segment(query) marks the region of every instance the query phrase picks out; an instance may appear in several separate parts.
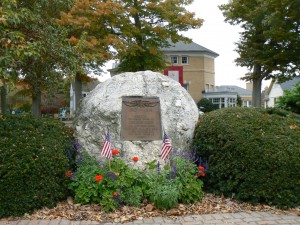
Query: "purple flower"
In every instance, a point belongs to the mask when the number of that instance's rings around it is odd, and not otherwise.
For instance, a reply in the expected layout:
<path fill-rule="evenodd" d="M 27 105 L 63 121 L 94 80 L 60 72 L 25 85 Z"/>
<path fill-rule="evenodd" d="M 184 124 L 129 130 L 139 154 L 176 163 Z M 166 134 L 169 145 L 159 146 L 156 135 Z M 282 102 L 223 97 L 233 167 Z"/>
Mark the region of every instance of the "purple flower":
<path fill-rule="evenodd" d="M 157 167 L 158 174 L 160 174 L 160 162 L 158 160 Z"/>

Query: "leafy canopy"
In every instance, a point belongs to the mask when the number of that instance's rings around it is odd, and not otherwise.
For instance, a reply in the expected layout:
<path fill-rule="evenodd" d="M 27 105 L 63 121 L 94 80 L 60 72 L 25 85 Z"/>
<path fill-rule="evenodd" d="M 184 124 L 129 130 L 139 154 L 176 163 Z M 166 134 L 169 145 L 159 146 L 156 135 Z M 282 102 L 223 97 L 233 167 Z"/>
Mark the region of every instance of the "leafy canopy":
<path fill-rule="evenodd" d="M 233 25 L 239 25 L 244 29 L 238 42 L 236 51 L 238 52 L 239 56 L 236 60 L 237 65 L 249 68 L 252 72 L 245 75 L 242 79 L 253 81 L 253 106 L 260 106 L 260 101 L 261 83 L 263 79 L 268 79 L 272 78 L 285 79 L 300 75 L 299 69 L 300 61 L 299 53 L 300 51 L 300 16 L 299 12 L 300 8 L 300 2 L 296 0 L 232 0 L 227 4 L 221 5 L 220 7 L 226 19 L 224 20 Z"/>
<path fill-rule="evenodd" d="M 244 30 L 241 34 L 240 40 L 237 44 L 237 51 L 240 56 L 236 59 L 237 65 L 244 66 L 251 68 L 256 64 L 261 65 L 261 71 L 266 80 L 273 77 L 290 76 L 299 75 L 299 70 L 300 60 L 299 56 L 300 48 L 300 38 L 299 34 L 300 30 L 300 14 L 299 16 L 300 5 L 300 1 L 274 0 L 231 0 L 228 4 L 219 6 L 226 18 L 226 21 L 233 25 L 239 24 Z M 253 77 L 250 74 L 244 78 L 250 81 Z"/>
<path fill-rule="evenodd" d="M 180 32 L 198 28 L 202 25 L 202 20 L 195 18 L 195 14 L 187 11 L 185 7 L 194 1 L 172 0 L 159 1 L 155 0 L 146 0 L 142 1 L 132 0 L 123 1 L 126 7 L 126 19 L 124 29 L 121 30 L 125 37 L 126 50 L 120 53 L 120 60 L 119 71 L 126 71 L 151 70 L 156 70 L 164 68 L 163 52 L 159 49 L 170 45 L 170 41 L 174 43 L 181 41 L 189 41 L 191 40 L 178 33 Z"/>
<path fill-rule="evenodd" d="M 193 28 L 199 28 L 202 23 L 202 19 L 196 19 L 194 14 L 187 11 L 184 7 L 194 1 L 190 0 L 166 0 L 162 1 L 154 0 L 124 0 L 108 1 L 86 0 L 76 0 L 71 10 L 67 13 L 62 13 L 61 23 L 72 27 L 72 32 L 69 41 L 82 51 L 87 59 L 93 59 L 98 62 L 104 61 L 110 59 L 120 59 L 120 64 L 119 69 L 122 71 L 133 71 L 149 69 L 154 70 L 164 68 L 163 55 L 159 48 L 169 46 L 169 40 L 176 42 L 180 40 L 189 41 L 189 39 L 178 33 Z"/>

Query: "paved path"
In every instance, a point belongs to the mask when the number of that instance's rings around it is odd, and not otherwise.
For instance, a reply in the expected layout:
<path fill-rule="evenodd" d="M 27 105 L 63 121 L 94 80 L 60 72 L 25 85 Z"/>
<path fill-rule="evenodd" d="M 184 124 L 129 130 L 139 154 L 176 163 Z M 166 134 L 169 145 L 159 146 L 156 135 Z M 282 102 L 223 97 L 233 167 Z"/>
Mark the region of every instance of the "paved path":
<path fill-rule="evenodd" d="M 300 225 L 300 216 L 294 215 L 289 215 L 275 214 L 263 212 L 256 212 L 248 213 L 242 212 L 240 213 L 228 213 L 216 214 L 194 215 L 187 216 L 176 219 L 171 219 L 167 217 L 157 217 L 144 219 L 140 220 L 136 220 L 132 222 L 123 223 L 122 225 L 188 225 L 243 225 Z M 121 223 L 103 223 L 95 221 L 71 221 L 63 219 L 55 220 L 22 220 L 10 221 L 3 219 L 5 220 L 0 220 L 0 225 L 121 225 Z"/>

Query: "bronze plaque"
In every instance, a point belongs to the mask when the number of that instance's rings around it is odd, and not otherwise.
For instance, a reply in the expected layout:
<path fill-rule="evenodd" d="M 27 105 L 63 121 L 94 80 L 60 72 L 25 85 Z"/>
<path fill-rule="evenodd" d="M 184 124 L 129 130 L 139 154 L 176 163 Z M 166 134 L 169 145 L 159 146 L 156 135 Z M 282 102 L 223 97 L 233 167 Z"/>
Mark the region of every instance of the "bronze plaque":
<path fill-rule="evenodd" d="M 139 140 L 162 140 L 161 116 L 160 107 L 160 102 L 158 97 L 123 97 L 122 100 L 121 125 L 121 139 L 134 141 Z"/>

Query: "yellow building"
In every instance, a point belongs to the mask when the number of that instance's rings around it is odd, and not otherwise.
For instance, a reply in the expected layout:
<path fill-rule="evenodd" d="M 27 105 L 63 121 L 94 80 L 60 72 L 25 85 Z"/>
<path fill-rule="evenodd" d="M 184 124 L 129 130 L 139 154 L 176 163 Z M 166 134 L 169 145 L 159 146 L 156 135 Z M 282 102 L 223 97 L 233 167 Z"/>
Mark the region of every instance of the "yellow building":
<path fill-rule="evenodd" d="M 165 59 L 169 66 L 178 66 L 182 67 L 183 71 L 182 84 L 187 90 L 194 99 L 196 103 L 202 98 L 205 92 L 213 91 L 215 88 L 215 63 L 214 61 L 218 54 L 200 45 L 193 42 L 191 43 L 178 42 L 178 43 L 172 45 L 171 47 L 162 49 L 164 53 Z"/>
<path fill-rule="evenodd" d="M 177 42 L 176 44 L 172 44 L 170 47 L 161 49 L 164 53 L 164 58 L 170 68 L 176 67 L 176 71 L 179 67 L 182 71 L 181 78 L 177 79 L 182 85 L 189 93 L 195 101 L 196 103 L 202 98 L 204 93 L 215 89 L 215 69 L 214 60 L 218 55 L 218 54 L 200 45 L 193 42 L 191 43 Z M 116 70 L 118 63 L 113 64 L 113 68 L 109 70 L 111 76 L 117 75 Z M 166 76 L 167 74 L 166 70 L 165 72 Z"/>

